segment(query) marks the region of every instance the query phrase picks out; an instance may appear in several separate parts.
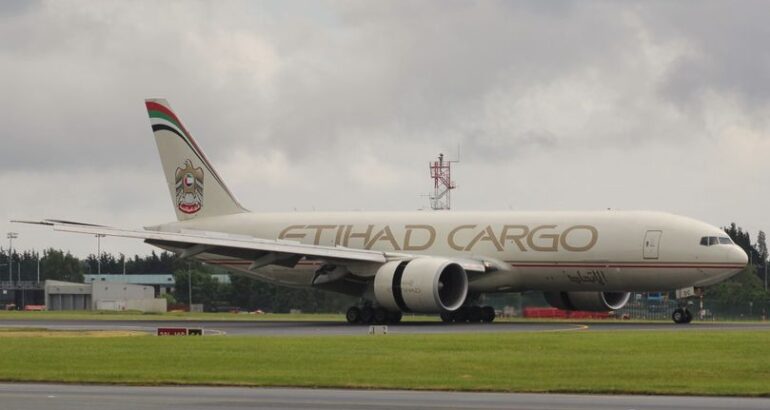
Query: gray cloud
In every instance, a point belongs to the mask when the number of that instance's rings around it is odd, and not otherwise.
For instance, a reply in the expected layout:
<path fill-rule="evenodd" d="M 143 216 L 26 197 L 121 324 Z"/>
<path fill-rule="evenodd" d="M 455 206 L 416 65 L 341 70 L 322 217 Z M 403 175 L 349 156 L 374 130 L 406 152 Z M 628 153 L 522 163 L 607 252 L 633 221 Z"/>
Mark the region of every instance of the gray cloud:
<path fill-rule="evenodd" d="M 747 105 L 761 104 L 766 106 L 770 100 L 770 47 L 762 39 L 770 37 L 770 29 L 765 18 L 770 12 L 770 4 L 763 1 L 746 1 L 738 4 L 720 1 L 698 2 L 697 7 L 687 2 L 656 4 L 656 7 L 640 8 L 640 15 L 658 38 L 677 38 L 685 42 L 688 48 L 688 54 L 682 58 L 672 67 L 670 75 L 661 86 L 662 93 L 685 108 L 693 103 L 698 104 L 704 93 L 710 91 L 730 94 L 738 97 Z"/>

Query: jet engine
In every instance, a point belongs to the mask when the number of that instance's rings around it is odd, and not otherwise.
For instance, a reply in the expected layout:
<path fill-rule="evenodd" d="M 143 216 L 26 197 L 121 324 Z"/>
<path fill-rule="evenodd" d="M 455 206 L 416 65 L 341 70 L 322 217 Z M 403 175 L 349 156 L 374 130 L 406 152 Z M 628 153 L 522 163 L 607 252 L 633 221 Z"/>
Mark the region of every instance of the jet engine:
<path fill-rule="evenodd" d="M 595 311 L 607 311 L 619 309 L 626 305 L 630 297 L 630 292 L 579 292 L 545 292 L 544 295 L 547 302 L 552 306 L 564 310 Z"/>
<path fill-rule="evenodd" d="M 465 301 L 468 291 L 468 281 L 466 272 L 462 266 L 450 259 L 429 257 L 421 257 L 412 260 L 387 262 L 378 269 L 374 281 L 374 292 L 376 301 L 384 308 L 393 311 L 425 313 L 437 313 L 454 311 L 460 308 Z"/>

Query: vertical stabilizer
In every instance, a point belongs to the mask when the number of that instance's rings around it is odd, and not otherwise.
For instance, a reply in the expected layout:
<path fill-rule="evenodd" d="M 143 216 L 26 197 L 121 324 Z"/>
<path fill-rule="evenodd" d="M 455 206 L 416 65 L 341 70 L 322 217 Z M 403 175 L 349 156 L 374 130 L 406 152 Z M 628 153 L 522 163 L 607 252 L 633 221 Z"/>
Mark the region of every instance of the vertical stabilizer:
<path fill-rule="evenodd" d="M 198 217 L 207 217 L 246 212 L 231 193 L 190 134 L 164 99 L 146 99 L 146 105 L 175 212 L 178 220 L 186 220 Z"/>

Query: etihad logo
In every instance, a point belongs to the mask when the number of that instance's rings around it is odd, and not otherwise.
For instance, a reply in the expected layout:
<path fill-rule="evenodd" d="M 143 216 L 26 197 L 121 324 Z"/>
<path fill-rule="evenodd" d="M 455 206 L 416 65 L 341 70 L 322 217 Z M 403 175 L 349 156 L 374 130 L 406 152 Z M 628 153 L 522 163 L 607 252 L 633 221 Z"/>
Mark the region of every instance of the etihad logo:
<path fill-rule="evenodd" d="M 540 225 L 531 227 L 526 225 L 478 225 L 472 224 L 452 226 L 444 236 L 439 237 L 435 225 L 413 225 L 292 225 L 285 228 L 279 233 L 279 239 L 295 240 L 318 245 L 336 245 L 367 249 L 391 249 L 397 251 L 419 251 L 431 249 L 439 240 L 454 250 L 470 252 L 484 246 L 492 246 L 496 251 L 515 250 L 521 251 L 554 252 L 561 250 L 576 252 L 584 252 L 594 247 L 598 240 L 598 230 L 592 225 L 575 225 L 561 228 L 557 225 Z"/>
<path fill-rule="evenodd" d="M 186 159 L 181 167 L 177 167 L 175 175 L 176 198 L 177 208 L 182 212 L 188 214 L 195 214 L 201 209 L 203 198 L 203 180 L 204 174 L 201 167 L 193 168 L 191 160 Z"/>

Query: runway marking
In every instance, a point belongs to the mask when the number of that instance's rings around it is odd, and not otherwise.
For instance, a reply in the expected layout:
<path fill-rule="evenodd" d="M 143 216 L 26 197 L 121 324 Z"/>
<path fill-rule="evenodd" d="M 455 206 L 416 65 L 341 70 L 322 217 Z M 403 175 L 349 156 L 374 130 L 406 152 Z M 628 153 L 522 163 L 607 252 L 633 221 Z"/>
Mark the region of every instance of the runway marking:
<path fill-rule="evenodd" d="M 580 324 L 576 324 L 574 325 L 569 325 L 571 326 L 575 326 L 575 327 L 563 329 L 551 329 L 539 331 L 540 332 L 536 331 L 534 333 L 558 332 L 575 331 L 579 331 L 586 330 L 590 327 L 588 325 Z"/>
<path fill-rule="evenodd" d="M 687 325 L 679 325 L 672 323 L 666 323 L 664 324 L 651 324 L 652 327 L 644 327 L 626 328 L 620 329 L 619 327 L 603 329 L 602 327 L 596 327 L 591 330 L 598 332 L 609 332 L 613 331 L 634 332 L 638 332 L 642 331 L 647 332 L 653 332 L 688 331 L 770 331 L 770 326 L 726 326 L 717 324 L 701 323 L 694 323 Z M 645 326 L 644 324 L 639 326 Z"/>

